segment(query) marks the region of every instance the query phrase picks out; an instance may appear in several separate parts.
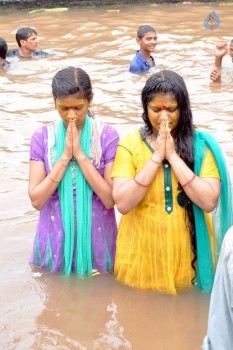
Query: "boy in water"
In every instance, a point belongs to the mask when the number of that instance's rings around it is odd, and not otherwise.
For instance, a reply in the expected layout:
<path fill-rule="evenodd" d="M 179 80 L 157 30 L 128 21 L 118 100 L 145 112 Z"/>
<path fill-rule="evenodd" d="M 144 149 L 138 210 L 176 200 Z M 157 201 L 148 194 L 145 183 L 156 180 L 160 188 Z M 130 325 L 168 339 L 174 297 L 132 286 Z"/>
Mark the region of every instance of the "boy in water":
<path fill-rule="evenodd" d="M 16 40 L 19 48 L 17 49 L 12 49 L 8 50 L 7 55 L 7 57 L 28 58 L 32 57 L 33 58 L 45 58 L 50 56 L 51 55 L 47 52 L 42 50 L 38 50 L 37 48 L 38 46 L 38 42 L 37 33 L 35 29 L 29 27 L 25 27 L 19 29 L 16 34 Z"/>
<path fill-rule="evenodd" d="M 214 68 L 211 73 L 210 75 L 210 79 L 214 82 L 221 82 L 222 68 L 222 61 L 224 56 L 225 56 L 228 52 L 231 59 L 231 62 L 233 62 L 233 38 L 230 43 L 230 45 L 227 43 L 226 42 L 217 44 L 215 50 L 215 63 Z"/>
<path fill-rule="evenodd" d="M 153 53 L 157 44 L 157 37 L 155 29 L 152 26 L 148 25 L 143 25 L 138 28 L 137 32 L 137 36 L 136 40 L 140 47 L 140 49 L 136 51 L 136 55 L 133 59 L 130 64 L 129 71 L 132 73 L 141 73 L 147 71 L 152 67 L 155 67 L 155 61 L 152 55 L 151 54 L 152 51 Z"/>

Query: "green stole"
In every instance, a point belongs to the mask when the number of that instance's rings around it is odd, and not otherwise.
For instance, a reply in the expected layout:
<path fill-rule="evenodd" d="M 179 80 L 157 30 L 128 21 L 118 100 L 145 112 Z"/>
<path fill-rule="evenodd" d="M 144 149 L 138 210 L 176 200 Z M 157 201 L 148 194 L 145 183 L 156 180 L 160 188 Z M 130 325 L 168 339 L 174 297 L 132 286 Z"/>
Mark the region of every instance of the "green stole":
<path fill-rule="evenodd" d="M 92 228 L 92 201 L 93 191 L 83 175 L 77 161 L 73 162 L 75 167 L 76 179 L 76 188 L 73 188 L 71 162 L 70 162 L 62 179 L 58 187 L 59 196 L 61 209 L 63 226 L 65 234 L 64 240 L 63 253 L 64 258 L 63 267 L 65 274 L 70 274 L 73 268 L 79 276 L 88 275 L 92 273 L 92 240 L 91 236 Z M 91 122 L 88 116 L 86 116 L 80 139 L 81 148 L 86 156 L 90 158 L 91 132 Z M 66 129 L 62 120 L 59 123 L 56 135 L 55 146 L 57 159 L 59 159 L 63 153 L 64 149 L 66 134 Z M 74 192 L 76 192 L 76 209 L 74 206 Z"/>
<path fill-rule="evenodd" d="M 198 287 L 207 292 L 211 291 L 213 285 L 215 269 L 214 260 L 217 261 L 224 236 L 228 229 L 233 224 L 232 195 L 232 191 L 231 180 L 225 159 L 221 149 L 217 142 L 210 134 L 196 130 L 194 138 L 194 172 L 198 175 L 200 175 L 202 164 L 207 146 L 213 154 L 220 175 L 221 183 L 220 197 L 219 197 L 216 209 L 212 213 L 214 233 L 214 252 L 215 259 L 213 259 L 209 235 L 205 219 L 203 210 L 193 203 L 193 207 L 194 213 L 196 234 L 197 248 L 197 270 L 196 283 Z"/>

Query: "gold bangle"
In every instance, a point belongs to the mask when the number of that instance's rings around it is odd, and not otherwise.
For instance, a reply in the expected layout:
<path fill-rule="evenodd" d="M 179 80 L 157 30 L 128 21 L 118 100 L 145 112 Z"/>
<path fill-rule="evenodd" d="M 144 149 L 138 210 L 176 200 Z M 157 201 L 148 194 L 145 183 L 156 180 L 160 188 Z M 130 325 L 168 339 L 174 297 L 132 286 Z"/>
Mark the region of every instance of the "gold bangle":
<path fill-rule="evenodd" d="M 54 182 L 59 183 L 60 181 L 61 180 L 57 180 L 50 175 L 50 172 L 47 176 Z"/>
<path fill-rule="evenodd" d="M 64 164 L 61 158 L 59 158 L 58 161 L 62 166 L 66 168 L 68 164 Z"/>
<path fill-rule="evenodd" d="M 158 162 L 151 158 L 148 159 L 153 162 L 155 164 L 159 165 L 162 164 Z"/>

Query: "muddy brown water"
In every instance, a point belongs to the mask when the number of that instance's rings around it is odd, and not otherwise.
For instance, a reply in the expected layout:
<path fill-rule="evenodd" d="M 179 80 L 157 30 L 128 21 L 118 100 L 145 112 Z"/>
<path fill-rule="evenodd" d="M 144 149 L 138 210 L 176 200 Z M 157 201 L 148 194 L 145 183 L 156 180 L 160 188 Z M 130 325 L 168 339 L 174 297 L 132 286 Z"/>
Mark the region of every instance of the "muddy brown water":
<path fill-rule="evenodd" d="M 137 290 L 119 284 L 111 274 L 80 280 L 76 276 L 65 277 L 60 274 L 52 274 L 29 267 L 28 261 L 31 251 L 38 214 L 31 206 L 27 195 L 29 140 L 35 128 L 56 118 L 51 95 L 51 80 L 56 71 L 70 65 L 80 66 L 90 74 L 94 89 L 93 110 L 107 123 L 114 125 L 121 135 L 141 124 L 140 92 L 149 74 L 138 76 L 131 75 L 126 71 L 136 49 L 135 34 L 138 26 L 148 22 L 157 28 L 158 40 L 155 56 L 158 68 L 170 68 L 183 75 L 189 90 L 195 123 L 200 128 L 209 130 L 219 141 L 232 168 L 232 101 L 233 86 L 231 78 L 218 86 L 209 83 L 209 75 L 214 58 L 214 47 L 218 41 L 231 41 L 233 4 L 186 4 L 125 6 L 95 9 L 65 9 L 34 12 L 19 11 L 0 15 L 0 35 L 6 39 L 10 48 L 16 47 L 15 34 L 17 27 L 34 26 L 39 34 L 39 48 L 53 50 L 55 57 L 43 60 L 13 62 L 11 71 L 0 73 L 0 112 L 1 117 L 0 140 L 0 238 L 0 350 L 7 350 L 116 350 L 130 349 L 137 350 L 199 350 L 206 331 L 209 302 L 209 295 L 194 289 L 181 292 L 176 297 Z M 219 29 L 208 32 L 203 26 L 204 18 L 214 9 L 222 20 Z"/>

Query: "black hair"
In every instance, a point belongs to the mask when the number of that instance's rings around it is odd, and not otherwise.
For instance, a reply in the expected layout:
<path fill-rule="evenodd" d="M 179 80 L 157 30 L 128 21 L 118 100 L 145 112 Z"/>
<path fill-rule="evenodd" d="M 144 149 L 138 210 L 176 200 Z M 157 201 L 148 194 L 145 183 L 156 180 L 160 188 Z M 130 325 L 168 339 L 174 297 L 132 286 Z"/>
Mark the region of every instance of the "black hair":
<path fill-rule="evenodd" d="M 137 37 L 140 39 L 142 39 L 145 34 L 149 32 L 155 32 L 156 34 L 156 31 L 152 26 L 148 25 L 143 25 L 139 27 L 137 31 Z"/>
<path fill-rule="evenodd" d="M 8 46 L 6 41 L 5 39 L 0 37 L 0 58 L 5 59 L 6 59 L 6 55 L 8 50 Z"/>
<path fill-rule="evenodd" d="M 21 45 L 20 41 L 22 40 L 26 40 L 34 33 L 36 36 L 37 34 L 36 30 L 30 27 L 24 27 L 19 29 L 18 30 L 16 34 L 16 40 L 19 47 L 21 47 Z"/>
<path fill-rule="evenodd" d="M 168 70 L 163 70 L 159 72 L 152 74 L 147 81 L 141 93 L 141 98 L 143 110 L 142 118 L 145 124 L 145 125 L 141 130 L 141 134 L 143 139 L 154 132 L 148 116 L 148 105 L 156 95 L 170 94 L 176 101 L 178 105 L 180 114 L 174 138 L 178 152 L 181 158 L 192 171 L 194 168 L 194 157 L 193 142 L 195 127 L 193 120 L 189 96 L 185 83 L 182 77 L 175 72 Z M 195 272 L 196 272 L 195 264 L 197 259 L 197 252 L 196 241 L 195 224 L 192 203 L 186 195 L 179 184 L 178 190 L 182 191 L 183 203 L 185 214 L 188 219 L 189 224 L 188 227 L 190 233 L 192 249 L 194 254 L 194 257 L 191 264 Z"/>
<path fill-rule="evenodd" d="M 93 97 L 92 86 L 91 81 L 89 76 L 83 69 L 79 68 L 72 67 L 68 67 L 57 72 L 53 78 L 52 83 L 52 92 L 55 102 L 57 98 L 67 97 L 71 95 L 77 94 L 79 98 L 83 98 L 90 103 Z"/>

